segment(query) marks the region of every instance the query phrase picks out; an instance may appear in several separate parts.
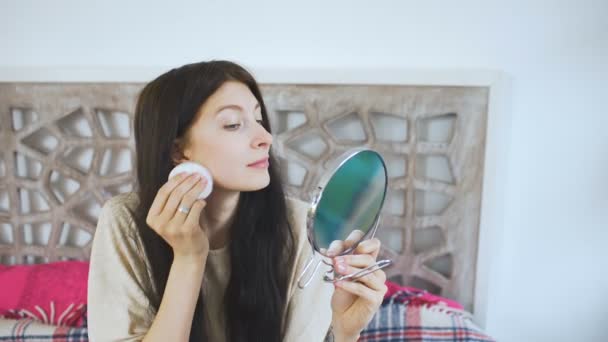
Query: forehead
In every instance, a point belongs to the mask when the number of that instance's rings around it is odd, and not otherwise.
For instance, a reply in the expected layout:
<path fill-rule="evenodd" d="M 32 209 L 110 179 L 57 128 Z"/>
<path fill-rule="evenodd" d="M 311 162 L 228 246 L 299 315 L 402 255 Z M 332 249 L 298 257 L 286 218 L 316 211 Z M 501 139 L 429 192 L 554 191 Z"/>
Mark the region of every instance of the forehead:
<path fill-rule="evenodd" d="M 205 112 L 211 111 L 211 114 L 215 114 L 217 110 L 226 105 L 236 105 L 246 109 L 253 108 L 258 102 L 254 95 L 246 85 L 240 82 L 234 81 L 227 81 L 204 103 L 201 109 Z"/>

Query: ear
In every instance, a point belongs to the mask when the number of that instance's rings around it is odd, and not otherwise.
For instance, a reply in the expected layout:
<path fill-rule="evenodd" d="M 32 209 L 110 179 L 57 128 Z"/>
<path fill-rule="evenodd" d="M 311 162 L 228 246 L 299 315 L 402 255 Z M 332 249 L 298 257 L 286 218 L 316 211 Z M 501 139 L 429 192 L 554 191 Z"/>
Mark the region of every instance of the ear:
<path fill-rule="evenodd" d="M 174 166 L 175 166 L 185 161 L 189 160 L 190 159 L 186 157 L 184 153 L 184 149 L 185 145 L 181 139 L 176 139 L 173 144 L 171 151 L 171 158 L 173 165 Z"/>

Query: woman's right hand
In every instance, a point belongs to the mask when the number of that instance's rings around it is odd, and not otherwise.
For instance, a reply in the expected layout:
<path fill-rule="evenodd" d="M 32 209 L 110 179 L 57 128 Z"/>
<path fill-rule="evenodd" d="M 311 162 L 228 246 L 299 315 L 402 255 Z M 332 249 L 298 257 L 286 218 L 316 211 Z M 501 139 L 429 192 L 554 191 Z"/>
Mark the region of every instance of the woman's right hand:
<path fill-rule="evenodd" d="M 207 203 L 203 200 L 198 200 L 198 195 L 205 189 L 207 179 L 196 174 L 181 173 L 172 178 L 159 189 L 151 206 L 146 219 L 146 223 L 172 247 L 175 258 L 184 258 L 192 260 L 201 260 L 207 257 L 209 249 L 209 241 L 207 235 L 199 223 L 200 213 Z M 191 208 L 187 214 L 178 210 L 179 207 Z"/>

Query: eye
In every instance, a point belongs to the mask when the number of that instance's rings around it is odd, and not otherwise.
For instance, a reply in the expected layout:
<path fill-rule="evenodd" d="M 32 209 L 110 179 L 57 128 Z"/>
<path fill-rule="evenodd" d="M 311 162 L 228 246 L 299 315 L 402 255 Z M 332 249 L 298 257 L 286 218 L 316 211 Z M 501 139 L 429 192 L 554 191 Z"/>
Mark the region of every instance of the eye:
<path fill-rule="evenodd" d="M 228 130 L 235 130 L 237 129 L 242 125 L 239 123 L 236 124 L 224 125 L 224 128 Z"/>
<path fill-rule="evenodd" d="M 264 122 L 261 118 L 260 120 L 257 120 L 255 121 L 261 125 L 263 125 Z"/>

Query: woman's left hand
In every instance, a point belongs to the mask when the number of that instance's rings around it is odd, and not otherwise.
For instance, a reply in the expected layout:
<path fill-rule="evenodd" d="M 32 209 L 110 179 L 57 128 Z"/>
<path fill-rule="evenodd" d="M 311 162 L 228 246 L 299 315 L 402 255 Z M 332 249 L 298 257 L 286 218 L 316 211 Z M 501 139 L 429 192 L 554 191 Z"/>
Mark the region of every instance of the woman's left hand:
<path fill-rule="evenodd" d="M 345 280 L 335 283 L 336 289 L 331 300 L 332 314 L 332 329 L 336 341 L 356 341 L 360 333 L 369 323 L 380 306 L 387 290 L 386 282 L 386 274 L 381 270 L 377 270 L 357 280 Z M 340 256 L 333 258 L 334 268 L 338 274 L 345 275 L 354 273 L 374 264 L 379 252 L 381 244 L 378 238 L 360 242 L 353 254 Z M 362 232 L 355 231 L 343 242 L 332 243 L 328 251 L 328 255 L 349 248 L 362 237 Z"/>

